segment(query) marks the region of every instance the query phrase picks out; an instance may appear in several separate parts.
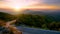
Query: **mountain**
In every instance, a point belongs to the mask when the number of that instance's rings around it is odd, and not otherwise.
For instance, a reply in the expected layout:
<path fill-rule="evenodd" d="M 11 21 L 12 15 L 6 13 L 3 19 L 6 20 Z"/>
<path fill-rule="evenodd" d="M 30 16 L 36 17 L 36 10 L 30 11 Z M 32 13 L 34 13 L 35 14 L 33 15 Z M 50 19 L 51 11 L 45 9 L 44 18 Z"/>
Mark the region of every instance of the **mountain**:
<path fill-rule="evenodd" d="M 26 9 L 28 10 L 25 10 L 21 13 L 24 14 L 29 14 L 40 15 L 46 15 L 50 17 L 51 17 L 51 16 L 55 18 L 56 21 L 60 21 L 60 10 L 32 10 Z"/>
<path fill-rule="evenodd" d="M 54 14 L 52 15 L 60 13 L 60 10 L 32 10 L 26 9 L 28 10 L 25 10 L 21 13 L 26 14 L 37 14 L 38 15 L 43 14 L 43 15 Z"/>
<path fill-rule="evenodd" d="M 0 13 L 0 20 L 8 21 L 12 20 L 16 18 L 15 16 L 7 13 L 1 12 Z"/>
<path fill-rule="evenodd" d="M 22 14 L 29 14 L 40 15 L 45 15 L 52 16 L 56 19 L 54 20 L 60 21 L 60 10 L 36 10 L 26 9 L 24 10 L 23 10 L 19 13 Z M 9 14 L 13 14 L 12 15 L 17 13 L 13 13 L 15 12 L 10 9 L 0 9 L 0 12 L 4 12 Z"/>

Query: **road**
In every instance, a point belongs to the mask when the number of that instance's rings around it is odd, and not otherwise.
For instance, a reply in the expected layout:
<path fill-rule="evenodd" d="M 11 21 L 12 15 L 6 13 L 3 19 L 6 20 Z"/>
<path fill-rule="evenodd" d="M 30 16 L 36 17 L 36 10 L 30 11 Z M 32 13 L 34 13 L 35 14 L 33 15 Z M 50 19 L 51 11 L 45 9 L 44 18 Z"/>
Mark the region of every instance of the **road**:
<path fill-rule="evenodd" d="M 14 27 L 16 26 L 12 26 L 9 24 L 16 22 L 16 20 L 11 21 L 7 22 L 4 26 L 10 30 L 11 30 L 16 34 L 17 33 L 21 33 L 22 32 L 24 34 L 60 34 L 60 31 L 56 31 L 48 30 L 44 30 L 36 28 L 31 28 L 24 26 L 25 27 L 21 26 L 18 26 Z"/>
<path fill-rule="evenodd" d="M 60 31 L 56 31 L 48 30 L 44 30 L 36 28 L 32 28 L 19 26 L 17 28 L 23 32 L 23 34 L 60 34 Z"/>

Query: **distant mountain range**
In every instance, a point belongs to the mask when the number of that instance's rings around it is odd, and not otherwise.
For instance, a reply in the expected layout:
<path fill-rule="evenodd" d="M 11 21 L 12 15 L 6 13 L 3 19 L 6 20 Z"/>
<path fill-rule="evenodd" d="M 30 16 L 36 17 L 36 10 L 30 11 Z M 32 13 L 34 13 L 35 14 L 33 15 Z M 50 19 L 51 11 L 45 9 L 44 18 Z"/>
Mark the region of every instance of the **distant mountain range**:
<path fill-rule="evenodd" d="M 55 15 L 59 15 L 60 14 L 60 10 L 28 10 L 28 9 L 21 12 L 24 14 L 34 14 L 41 15 L 39 14 L 45 15 L 49 15 L 50 14 Z"/>
<path fill-rule="evenodd" d="M 22 11 L 21 10 L 20 14 L 30 14 L 41 15 L 45 15 L 52 16 L 58 21 L 60 21 L 60 10 L 33 10 L 27 9 Z M 6 12 L 4 13 L 14 14 L 14 11 L 7 9 L 0 9 L 0 12 Z"/>
<path fill-rule="evenodd" d="M 46 15 L 54 17 L 56 20 L 56 21 L 60 21 L 60 10 L 36 10 L 38 11 L 34 10 L 26 10 L 21 13 L 23 14 L 30 14 L 41 15 Z"/>
<path fill-rule="evenodd" d="M 60 10 L 36 10 L 26 9 L 21 11 L 20 10 L 20 14 L 34 14 L 41 15 L 39 14 L 46 15 L 50 14 L 55 15 L 59 15 L 60 14 Z M 13 10 L 11 9 L 0 9 L 0 12 L 3 12 L 11 14 L 15 14 Z"/>

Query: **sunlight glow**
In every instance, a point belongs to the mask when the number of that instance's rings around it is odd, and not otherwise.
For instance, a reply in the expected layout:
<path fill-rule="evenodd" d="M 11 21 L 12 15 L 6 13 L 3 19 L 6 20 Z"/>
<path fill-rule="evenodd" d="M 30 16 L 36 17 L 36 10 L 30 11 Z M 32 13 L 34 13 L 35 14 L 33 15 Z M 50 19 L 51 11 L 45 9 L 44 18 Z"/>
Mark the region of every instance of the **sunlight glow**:
<path fill-rule="evenodd" d="M 20 10 L 20 6 L 14 6 L 13 9 L 15 11 L 19 11 Z"/>
<path fill-rule="evenodd" d="M 29 1 L 25 0 L 2 0 L 4 1 L 0 1 L 0 8 L 10 8 L 17 12 L 21 10 L 21 8 L 27 9 L 25 8 L 37 9 L 57 9 L 58 8 L 59 10 L 60 8 L 59 9 L 60 6 L 58 7 L 57 5 L 55 8 L 55 4 L 54 6 L 50 5 L 50 6 L 44 3 L 40 0 L 41 1 L 33 0 L 27 0 Z M 31 5 L 32 5 L 32 6 L 31 7 Z M 36 5 L 37 5 L 37 6 L 36 7 Z M 27 7 L 26 8 L 26 6 L 27 6 Z"/>

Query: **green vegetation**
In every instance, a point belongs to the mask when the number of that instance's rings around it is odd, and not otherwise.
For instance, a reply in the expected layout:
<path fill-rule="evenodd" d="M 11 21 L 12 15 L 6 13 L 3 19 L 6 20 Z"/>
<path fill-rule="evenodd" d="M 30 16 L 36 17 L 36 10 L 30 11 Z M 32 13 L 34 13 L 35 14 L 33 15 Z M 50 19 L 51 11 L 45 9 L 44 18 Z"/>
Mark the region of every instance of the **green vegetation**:
<path fill-rule="evenodd" d="M 16 19 L 16 17 L 10 14 L 6 13 L 0 12 L 0 20 L 9 21 L 14 20 L 12 19 Z"/>
<path fill-rule="evenodd" d="M 42 28 L 43 29 L 55 30 L 60 31 L 60 27 L 58 26 L 60 26 L 60 22 L 55 20 L 55 17 L 47 15 L 37 15 L 25 14 L 21 14 L 20 13 L 19 18 L 15 24 L 15 25 L 19 25 L 18 26 L 23 24 L 30 27 Z M 16 19 L 16 17 L 12 15 L 5 13 L 0 12 L 0 20 L 9 21 Z"/>
<path fill-rule="evenodd" d="M 41 28 L 44 29 L 55 30 L 60 31 L 60 27 L 58 26 L 60 26 L 60 22 L 57 22 L 53 16 L 43 15 L 36 15 L 26 14 L 22 14 L 19 16 L 19 20 L 16 22 L 19 22 L 14 24 L 19 25 L 23 24 L 31 27 Z"/>
<path fill-rule="evenodd" d="M 16 19 L 16 17 L 7 13 L 0 12 L 0 21 L 3 21 L 5 22 L 10 21 Z M 13 34 L 13 32 L 4 27 L 1 26 L 1 22 L 0 25 L 0 34 Z M 3 23 L 3 22 L 2 22 L 2 23 Z"/>

